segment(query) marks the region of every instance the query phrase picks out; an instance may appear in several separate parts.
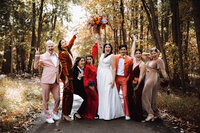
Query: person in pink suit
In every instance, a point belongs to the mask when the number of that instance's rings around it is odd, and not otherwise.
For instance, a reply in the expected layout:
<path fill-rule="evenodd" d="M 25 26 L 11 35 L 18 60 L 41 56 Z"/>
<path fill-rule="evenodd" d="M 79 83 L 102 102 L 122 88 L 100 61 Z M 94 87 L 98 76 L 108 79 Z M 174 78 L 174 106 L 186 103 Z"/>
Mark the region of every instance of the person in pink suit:
<path fill-rule="evenodd" d="M 60 96 L 59 77 L 59 63 L 58 54 L 54 52 L 54 48 L 55 44 L 51 41 L 50 40 L 46 42 L 46 51 L 45 53 L 40 55 L 39 49 L 36 49 L 34 65 L 34 68 L 37 69 L 40 67 L 43 67 L 43 71 L 41 79 L 42 93 L 43 105 L 44 111 L 46 118 L 46 122 L 49 123 L 54 123 L 54 120 L 58 120 L 59 118 L 58 113 L 58 109 L 60 101 Z M 48 108 L 48 106 L 49 96 L 50 92 L 53 94 L 54 102 L 55 100 L 53 111 L 51 115 Z"/>
<path fill-rule="evenodd" d="M 127 45 L 120 45 L 119 48 L 120 54 L 116 55 L 115 54 L 116 66 L 116 85 L 119 93 L 120 89 L 120 87 L 121 87 L 123 95 L 124 103 L 124 108 L 125 118 L 126 120 L 130 120 L 130 116 L 128 106 L 127 88 L 127 81 L 129 78 L 129 76 L 131 72 L 133 63 L 132 58 L 126 55 L 127 51 Z"/>

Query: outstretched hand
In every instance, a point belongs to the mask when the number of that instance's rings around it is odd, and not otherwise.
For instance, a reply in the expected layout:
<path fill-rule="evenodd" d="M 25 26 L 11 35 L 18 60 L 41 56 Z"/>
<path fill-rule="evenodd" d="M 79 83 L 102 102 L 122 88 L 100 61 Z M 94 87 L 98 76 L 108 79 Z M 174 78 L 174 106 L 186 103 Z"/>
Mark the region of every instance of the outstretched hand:
<path fill-rule="evenodd" d="M 77 36 L 78 34 L 77 30 L 74 34 L 75 35 Z"/>
<path fill-rule="evenodd" d="M 133 40 L 136 41 L 137 41 L 137 38 L 134 34 L 133 36 Z"/>
<path fill-rule="evenodd" d="M 35 48 L 35 55 L 40 55 L 40 51 L 39 48 Z"/>

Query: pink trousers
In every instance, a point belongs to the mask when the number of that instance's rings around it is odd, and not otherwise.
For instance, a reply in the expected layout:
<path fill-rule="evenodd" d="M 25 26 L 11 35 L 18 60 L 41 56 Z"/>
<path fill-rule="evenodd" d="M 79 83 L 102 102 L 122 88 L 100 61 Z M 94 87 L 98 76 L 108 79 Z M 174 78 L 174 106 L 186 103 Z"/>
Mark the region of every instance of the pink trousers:
<path fill-rule="evenodd" d="M 59 84 L 56 83 L 52 84 L 46 84 L 42 83 L 41 86 L 42 84 L 42 91 L 43 105 L 44 111 L 46 118 L 51 118 L 51 117 L 48 107 L 49 98 L 50 92 L 52 93 L 54 100 L 54 104 L 53 113 L 56 114 L 58 113 L 58 109 L 60 101 L 60 88 Z"/>

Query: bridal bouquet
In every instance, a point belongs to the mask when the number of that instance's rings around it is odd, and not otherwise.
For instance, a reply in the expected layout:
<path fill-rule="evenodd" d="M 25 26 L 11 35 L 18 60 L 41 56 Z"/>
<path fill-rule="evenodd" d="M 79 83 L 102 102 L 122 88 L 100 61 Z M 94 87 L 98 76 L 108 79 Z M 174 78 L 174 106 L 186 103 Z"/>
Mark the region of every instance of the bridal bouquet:
<path fill-rule="evenodd" d="M 89 28 L 91 31 L 91 32 L 96 33 L 100 33 L 100 29 L 103 28 L 101 29 L 105 29 L 106 25 L 107 23 L 108 25 L 108 19 L 102 16 L 103 15 L 99 15 L 97 16 L 93 16 L 88 20 L 88 24 Z"/>

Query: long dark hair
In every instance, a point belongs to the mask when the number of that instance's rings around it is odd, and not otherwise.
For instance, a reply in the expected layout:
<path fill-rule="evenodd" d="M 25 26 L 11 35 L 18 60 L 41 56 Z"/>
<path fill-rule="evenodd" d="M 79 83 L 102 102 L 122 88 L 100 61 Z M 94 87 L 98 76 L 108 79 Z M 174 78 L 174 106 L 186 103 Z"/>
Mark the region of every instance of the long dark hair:
<path fill-rule="evenodd" d="M 75 60 L 75 62 L 72 68 L 72 70 L 76 69 L 74 68 L 77 67 L 80 60 L 83 59 L 85 60 L 83 56 L 78 56 Z"/>
<path fill-rule="evenodd" d="M 61 47 L 61 41 L 64 39 L 60 40 L 58 46 L 59 54 L 63 51 L 67 51 Z M 71 52 L 71 51 L 67 45 L 67 50 L 71 55 L 72 56 L 73 56 Z"/>
<path fill-rule="evenodd" d="M 86 65 L 87 63 L 87 57 L 91 57 L 93 61 L 92 61 L 94 65 L 95 61 L 92 55 L 91 54 L 87 54 L 89 55 L 86 55 L 85 59 L 86 57 Z"/>
<path fill-rule="evenodd" d="M 135 49 L 135 54 L 138 50 L 142 55 L 142 49 Z"/>
<path fill-rule="evenodd" d="M 111 49 L 110 53 L 105 56 L 105 58 L 113 53 L 113 48 L 111 44 L 109 43 L 105 43 L 103 47 L 103 53 L 105 53 L 105 49 L 106 45 L 108 45 L 112 48 Z"/>

